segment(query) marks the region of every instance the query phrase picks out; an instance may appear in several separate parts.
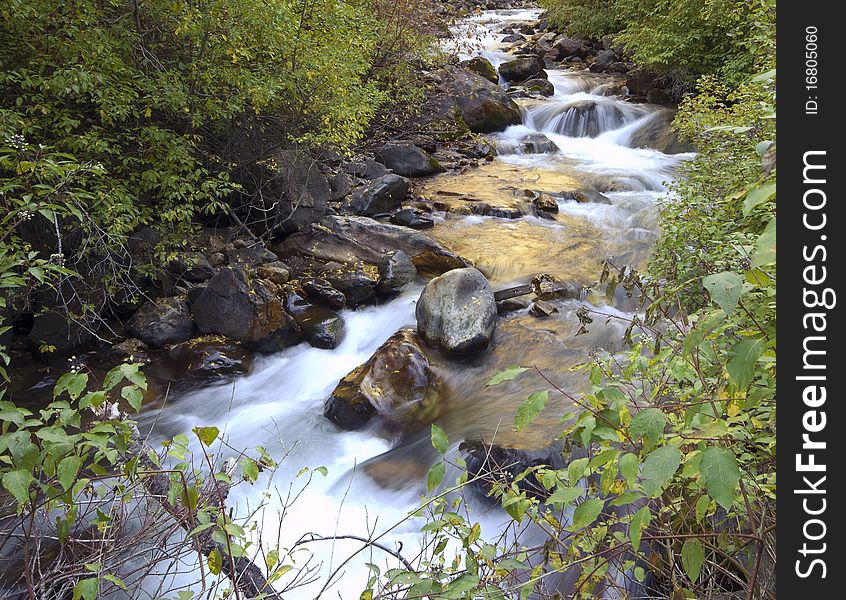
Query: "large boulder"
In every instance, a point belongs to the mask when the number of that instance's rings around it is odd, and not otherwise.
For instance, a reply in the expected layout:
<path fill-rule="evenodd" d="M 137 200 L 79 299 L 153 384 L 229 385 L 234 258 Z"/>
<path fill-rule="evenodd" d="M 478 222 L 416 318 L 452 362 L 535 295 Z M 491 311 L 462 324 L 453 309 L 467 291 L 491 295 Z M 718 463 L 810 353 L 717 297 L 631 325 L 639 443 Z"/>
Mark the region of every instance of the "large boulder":
<path fill-rule="evenodd" d="M 239 267 L 225 267 L 219 271 L 192 305 L 191 309 L 197 326 L 202 333 L 212 333 L 229 337 L 240 342 L 249 349 L 260 352 L 274 352 L 295 344 L 301 340 L 300 328 L 289 314 L 285 311 L 273 285 L 260 279 L 248 279 L 243 269 Z"/>
<path fill-rule="evenodd" d="M 485 78 L 493 83 L 497 84 L 499 81 L 499 76 L 497 70 L 489 60 L 483 57 L 474 57 L 474 58 L 461 62 L 460 66 Z"/>
<path fill-rule="evenodd" d="M 379 268 L 375 265 L 360 261 L 346 263 L 331 263 L 319 272 L 320 277 L 324 279 L 334 288 L 345 295 L 347 305 L 354 306 L 374 298 L 380 279 Z"/>
<path fill-rule="evenodd" d="M 70 318 L 58 310 L 50 310 L 35 317 L 32 328 L 27 338 L 28 345 L 33 349 L 40 352 L 48 357 L 60 358 L 69 356 L 80 352 L 93 342 L 94 338 L 91 328 Z"/>
<path fill-rule="evenodd" d="M 371 216 L 391 212 L 400 207 L 410 188 L 410 181 L 405 177 L 390 173 L 373 180 L 368 184 L 354 191 L 344 204 L 344 209 L 348 212 L 360 215 Z"/>
<path fill-rule="evenodd" d="M 503 63 L 499 67 L 500 76 L 505 80 L 509 82 L 515 82 L 524 81 L 535 78 L 542 78 L 546 77 L 543 64 L 538 56 L 534 55 L 530 55 Z"/>
<path fill-rule="evenodd" d="M 491 133 L 504 130 L 508 126 L 522 123 L 519 106 L 497 85 L 478 74 L 457 67 L 446 67 L 443 72 L 443 86 L 459 109 L 464 121 L 473 133 Z"/>
<path fill-rule="evenodd" d="M 313 347 L 325 349 L 334 349 L 340 344 L 344 335 L 344 320 L 339 314 L 327 308 L 313 304 L 297 292 L 290 292 L 286 298 L 285 305 L 286 311 L 293 316 L 302 331 L 304 339 Z"/>
<path fill-rule="evenodd" d="M 411 330 L 401 330 L 384 343 L 368 361 L 354 370 L 341 380 L 326 403 L 324 409 L 325 416 L 339 427 L 348 430 L 360 429 L 376 417 L 391 430 L 404 433 L 425 426 L 435 418 L 439 409 L 441 384 L 420 344 L 416 334 Z"/>
<path fill-rule="evenodd" d="M 689 144 L 682 142 L 671 127 L 675 114 L 673 110 L 666 109 L 657 111 L 644 120 L 640 125 L 631 135 L 628 141 L 629 146 L 635 148 L 652 148 L 667 154 L 674 154 L 694 151 L 693 147 Z"/>
<path fill-rule="evenodd" d="M 588 53 L 588 48 L 583 42 L 566 36 L 561 36 L 556 39 L 552 45 L 553 49 L 557 50 L 561 58 L 565 58 L 575 56 L 582 58 L 586 57 Z"/>
<path fill-rule="evenodd" d="M 214 274 L 214 269 L 208 260 L 202 253 L 196 252 L 185 252 L 178 254 L 167 263 L 167 271 L 178 280 L 182 280 L 195 283 L 203 282 L 211 278 Z"/>
<path fill-rule="evenodd" d="M 414 264 L 406 253 L 401 250 L 397 250 L 387 255 L 381 264 L 380 273 L 380 279 L 377 285 L 377 291 L 383 295 L 391 295 L 399 292 L 416 279 L 417 275 L 417 270 Z"/>
<path fill-rule="evenodd" d="M 188 306 L 182 299 L 171 297 L 148 302 L 142 305 L 129 321 L 128 328 L 131 334 L 153 348 L 158 348 L 171 344 L 178 344 L 191 338 L 195 329 Z"/>
<path fill-rule="evenodd" d="M 376 154 L 377 160 L 393 171 L 395 174 L 408 177 L 432 175 L 444 171 L 443 167 L 433 158 L 420 148 L 409 142 L 391 142 L 381 147 Z"/>
<path fill-rule="evenodd" d="M 210 335 L 198 337 L 174 346 L 160 358 L 155 369 L 150 370 L 154 377 L 164 384 L 175 384 L 177 389 L 201 387 L 210 383 L 248 374 L 252 366 L 252 354 L 240 344 L 228 338 Z"/>
<path fill-rule="evenodd" d="M 492 339 L 496 325 L 497 311 L 494 295 L 484 275 L 474 267 L 453 270 L 431 280 L 421 294 L 416 307 L 417 331 L 423 339 L 449 353 L 460 354 L 474 352 L 485 348 Z"/>
<path fill-rule="evenodd" d="M 612 50 L 603 50 L 598 53 L 593 62 L 588 69 L 592 72 L 604 72 L 610 69 L 608 68 L 619 61 L 619 56 Z"/>

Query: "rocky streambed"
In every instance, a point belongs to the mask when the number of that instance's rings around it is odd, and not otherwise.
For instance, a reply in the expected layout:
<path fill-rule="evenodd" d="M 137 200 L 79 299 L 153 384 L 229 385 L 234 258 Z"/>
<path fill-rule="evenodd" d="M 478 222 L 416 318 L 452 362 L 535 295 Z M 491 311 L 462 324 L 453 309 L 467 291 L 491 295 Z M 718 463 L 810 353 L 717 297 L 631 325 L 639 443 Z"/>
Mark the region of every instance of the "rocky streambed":
<path fill-rule="evenodd" d="M 551 385 L 577 396 L 586 386 L 582 375 L 572 370 L 598 349 L 618 349 L 631 305 L 622 291 L 607 297 L 598 282 L 605 258 L 620 266 L 643 266 L 656 233 L 657 204 L 687 150 L 666 131 L 672 109 L 642 100 L 664 101 L 659 84 L 625 62 L 611 40 L 595 45 L 547 30 L 537 9 L 486 11 L 461 22 L 448 44 L 460 60 L 425 77 L 430 92 L 412 133 L 356 160 L 328 156 L 313 177 L 299 182 L 297 202 L 277 202 L 272 236 L 260 241 L 237 228 L 206 230 L 193 249 L 166 264 L 163 290 L 126 320 L 126 331 L 107 354 L 109 362 L 131 357 L 146 363 L 150 385 L 139 427 L 159 441 L 199 426 L 218 426 L 225 444 L 214 449 L 221 459 L 261 446 L 282 465 L 257 485 L 236 487 L 229 499 L 243 514 L 253 513 L 264 538 L 289 547 L 308 533 L 368 536 L 404 520 L 425 488 L 425 474 L 435 458 L 428 427 L 436 421 L 451 439 L 450 455 L 472 460 L 487 448 L 525 464 L 561 461 L 554 441 L 572 401 Z M 304 547 L 302 564 L 324 573 L 360 543 L 349 540 Z M 518 434 L 513 428 L 516 409 L 531 392 L 552 390 L 545 413 Z M 327 466 L 328 476 L 313 479 L 292 506 L 284 493 L 305 467 Z M 17 398 L 42 397 L 49 380 L 35 370 L 18 384 Z M 360 565 L 349 569 L 338 589 L 342 597 L 356 597 L 368 572 Z M 419 544 L 419 523 L 411 521 L 391 530 L 388 543 Z M 494 374 L 516 363 L 534 370 L 496 387 L 485 386 Z M 580 335 L 578 312 L 586 306 L 608 316 Z M 508 517 L 486 510 L 483 525 L 495 534 Z M 35 323 L 28 335 L 33 344 L 44 343 L 49 327 Z M 190 574 L 166 576 L 155 584 L 173 588 L 190 580 Z M 504 298 L 496 293 L 522 286 L 530 293 Z M 147 252 L 150 241 L 139 234 L 134 251 Z M 307 584 L 286 597 L 314 597 Z M 64 324 L 55 341 L 73 338 Z"/>

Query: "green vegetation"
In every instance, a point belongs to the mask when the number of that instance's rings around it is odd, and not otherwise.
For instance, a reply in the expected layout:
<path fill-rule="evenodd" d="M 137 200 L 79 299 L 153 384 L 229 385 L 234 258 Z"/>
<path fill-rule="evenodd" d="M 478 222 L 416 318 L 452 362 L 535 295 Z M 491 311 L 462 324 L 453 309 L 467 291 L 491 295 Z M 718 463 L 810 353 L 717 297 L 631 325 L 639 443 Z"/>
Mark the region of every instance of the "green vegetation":
<path fill-rule="evenodd" d="M 756 0 L 751 2 L 729 0 L 541 0 L 540 4 L 549 11 L 553 20 L 572 35 L 581 34 L 596 38 L 613 35 L 634 62 L 645 67 L 686 72 L 694 76 L 708 74 L 720 75 L 732 83 L 739 83 L 758 71 L 758 63 L 763 56 L 775 56 L 775 3 L 771 0 Z"/>

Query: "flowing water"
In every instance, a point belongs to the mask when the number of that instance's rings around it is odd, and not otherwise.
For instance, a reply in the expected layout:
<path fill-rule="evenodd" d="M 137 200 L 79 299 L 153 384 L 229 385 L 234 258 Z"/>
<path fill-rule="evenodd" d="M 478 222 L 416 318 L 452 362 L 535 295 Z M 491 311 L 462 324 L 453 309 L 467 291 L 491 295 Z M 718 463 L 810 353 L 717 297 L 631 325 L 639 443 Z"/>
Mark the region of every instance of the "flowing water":
<path fill-rule="evenodd" d="M 321 350 L 302 345 L 257 360 L 253 372 L 234 381 L 186 393 L 142 416 L 141 431 L 151 431 L 151 440 L 161 440 L 198 426 L 218 426 L 227 447 L 215 447 L 219 460 L 260 445 L 281 463 L 273 475 L 265 474 L 260 485 L 235 487 L 228 501 L 241 515 L 253 510 L 264 540 L 288 548 L 297 546 L 297 566 L 310 565 L 314 581 L 285 593 L 286 598 L 316 598 L 329 573 L 363 545 L 355 540 L 296 542 L 336 534 L 366 537 L 389 531 L 379 541 L 392 549 L 399 542 L 410 556 L 420 544 L 420 520 L 404 520 L 423 494 L 425 474 L 435 457 L 425 430 L 398 440 L 387 440 L 372 432 L 341 432 L 321 414 L 324 402 L 341 378 L 364 361 L 399 328 L 415 325 L 414 305 L 421 289 L 418 285 L 385 305 L 344 312 L 347 328 L 346 340 L 336 350 Z M 627 147 L 632 134 L 660 108 L 629 104 L 605 94 L 620 82 L 585 72 L 556 70 L 548 72 L 556 91 L 548 100 L 522 100 L 523 124 L 489 137 L 501 152 L 496 160 L 462 173 L 441 175 L 425 183 L 424 194 L 454 206 L 480 201 L 528 212 L 526 190 L 558 195 L 559 214 L 551 221 L 526 214 L 518 219 L 472 216 L 455 211 L 437 213 L 431 236 L 479 266 L 496 290 L 526 281 L 543 272 L 584 287 L 597 281 L 603 258 L 614 257 L 620 265 L 643 265 L 656 234 L 656 200 L 666 194 L 665 184 L 686 155 L 667 155 L 655 150 Z M 579 326 L 575 313 L 585 300 L 558 301 L 559 312 L 542 320 L 523 310 L 500 317 L 495 338 L 489 350 L 473 359 L 436 361 L 436 368 L 445 382 L 444 406 L 437 422 L 448 433 L 453 454 L 462 440 L 479 440 L 526 448 L 543 448 L 554 438 L 569 401 L 553 393 L 542 418 L 518 435 L 512 430 L 516 408 L 530 393 L 550 386 L 532 372 L 492 389 L 483 385 L 495 372 L 515 363 L 538 368 L 561 388 L 577 394 L 584 384 L 581 376 L 570 371 L 596 348 L 615 348 L 625 327 L 618 322 L 597 320 L 587 335 L 574 336 Z M 498 33 L 505 23 L 537 19 L 538 11 L 495 11 L 466 20 L 456 34 L 465 41 L 471 31 L 479 35 L 463 54 L 484 56 L 496 65 L 508 59 Z M 323 595 L 357 599 L 368 576 L 364 561 L 385 565 L 387 556 L 371 548 L 340 568 L 342 572 Z M 520 142 L 527 134 L 544 133 L 556 147 L 544 154 L 524 154 Z M 604 194 L 607 203 L 565 201 L 559 192 L 585 188 Z M 494 536 L 509 518 L 495 510 L 484 513 L 482 528 Z M 196 580 L 194 565 L 186 564 L 187 574 L 165 576 L 166 587 Z M 621 315 L 620 309 L 588 296 L 605 315 Z M 326 466 L 328 475 L 313 472 L 297 475 L 304 467 Z M 279 589 L 292 582 L 298 570 L 274 584 Z"/>

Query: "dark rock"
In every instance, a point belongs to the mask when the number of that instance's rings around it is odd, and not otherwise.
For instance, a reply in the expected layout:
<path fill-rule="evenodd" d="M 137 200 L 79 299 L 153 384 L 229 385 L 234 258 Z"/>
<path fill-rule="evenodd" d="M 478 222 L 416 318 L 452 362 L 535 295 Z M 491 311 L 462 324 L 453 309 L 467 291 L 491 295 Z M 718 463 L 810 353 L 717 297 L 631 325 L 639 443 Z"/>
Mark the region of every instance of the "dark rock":
<path fill-rule="evenodd" d="M 159 348 L 166 345 L 180 343 L 192 338 L 195 329 L 187 303 L 178 298 L 161 298 L 142 305 L 128 323 L 128 328 L 131 334 L 153 348 Z"/>
<path fill-rule="evenodd" d="M 417 146 L 408 142 L 391 142 L 381 147 L 377 153 L 377 159 L 396 174 L 404 176 L 426 176 L 441 172 L 444 170 L 438 162 Z"/>
<path fill-rule="evenodd" d="M 532 94 L 536 94 L 541 96 L 548 97 L 554 95 L 555 91 L 554 85 L 546 79 L 542 79 L 535 78 L 527 81 L 522 84 L 522 87 Z"/>
<path fill-rule="evenodd" d="M 247 269 L 254 269 L 264 264 L 272 263 L 278 261 L 278 257 L 271 251 L 266 248 L 263 245 L 257 244 L 250 246 L 246 246 L 230 251 L 228 255 L 230 265 L 237 266 Z"/>
<path fill-rule="evenodd" d="M 167 267 L 168 272 L 178 280 L 184 280 L 190 282 L 202 282 L 211 278 L 214 274 L 214 269 L 208 260 L 202 253 L 196 252 L 184 252 L 178 254 L 168 262 Z"/>
<path fill-rule="evenodd" d="M 523 35 L 516 33 L 508 35 L 501 39 L 501 43 L 514 43 L 522 41 L 526 39 Z"/>
<path fill-rule="evenodd" d="M 209 262 L 212 267 L 219 267 L 227 264 L 227 258 L 225 254 L 221 252 L 213 252 L 209 257 Z"/>
<path fill-rule="evenodd" d="M 414 229 L 426 229 L 434 227 L 434 223 L 433 219 L 420 210 L 411 208 L 404 208 L 391 216 L 390 220 L 392 224 L 408 227 Z"/>
<path fill-rule="evenodd" d="M 526 154 L 532 154 L 555 153 L 559 152 L 559 148 L 555 143 L 542 133 L 531 133 L 521 139 L 519 145 L 522 152 Z"/>
<path fill-rule="evenodd" d="M 552 48 L 558 51 L 563 59 L 564 58 L 575 56 L 582 58 L 586 57 L 588 53 L 588 49 L 586 45 L 580 41 L 566 36 L 561 36 L 554 41 Z"/>
<path fill-rule="evenodd" d="M 374 297 L 380 278 L 378 266 L 358 261 L 357 262 L 340 265 L 338 267 L 324 270 L 321 275 L 331 286 L 344 294 L 348 305 L 354 306 Z"/>
<path fill-rule="evenodd" d="M 147 364 L 150 360 L 150 347 L 141 340 L 134 338 L 129 338 L 119 342 L 110 348 L 108 352 L 108 359 L 110 364 L 118 364 L 126 362 L 141 364 Z"/>
<path fill-rule="evenodd" d="M 325 307 L 312 304 L 296 292 L 290 292 L 286 298 L 285 303 L 285 310 L 292 315 L 299 326 L 306 341 L 314 347 L 324 349 L 334 349 L 340 344 L 344 335 L 344 320 L 339 314 Z"/>
<path fill-rule="evenodd" d="M 268 229 L 285 233 L 302 230 L 307 225 L 318 220 L 327 213 L 327 203 L 331 196 L 330 186 L 318 163 L 310 157 L 301 155 L 293 151 L 282 151 L 275 158 L 278 169 L 273 178 L 272 182 L 263 192 L 266 206 L 256 207 L 250 205 L 245 216 L 245 222 L 255 223 L 263 222 Z"/>
<path fill-rule="evenodd" d="M 495 482 L 499 485 L 508 485 L 518 479 L 525 471 L 542 467 L 560 469 L 565 466 L 560 447 L 556 445 L 538 449 L 527 449 L 484 444 L 476 441 L 465 441 L 458 448 L 465 453 L 468 473 L 477 483 L 475 485 L 486 494 L 492 490 Z M 517 482 L 518 487 L 530 497 L 545 499 L 550 494 L 538 479 L 535 473 L 531 473 Z"/>
<path fill-rule="evenodd" d="M 562 199 L 582 203 L 612 204 L 611 200 L 606 196 L 593 190 L 587 189 L 580 189 L 578 190 L 573 190 L 563 191 L 558 194 Z"/>
<path fill-rule="evenodd" d="M 542 193 L 533 198 L 532 202 L 536 209 L 541 210 L 545 212 L 554 214 L 559 212 L 558 202 L 554 198 L 547 194 Z"/>
<path fill-rule="evenodd" d="M 641 125 L 631 134 L 628 143 L 633 148 L 652 148 L 668 154 L 674 154 L 695 151 L 691 145 L 681 142 L 675 132 L 670 128 L 675 115 L 675 111 L 668 109 L 664 109 L 654 112 L 648 119 L 644 119 Z"/>
<path fill-rule="evenodd" d="M 394 174 L 388 174 L 374 180 L 367 185 L 355 191 L 346 201 L 344 207 L 346 211 L 361 215 L 372 216 L 393 211 L 401 205 L 410 188 L 410 182 L 407 178 Z"/>
<path fill-rule="evenodd" d="M 417 270 L 410 258 L 402 250 L 398 250 L 387 255 L 380 265 L 380 280 L 377 286 L 377 290 L 380 294 L 389 295 L 397 293 L 417 278 Z"/>
<path fill-rule="evenodd" d="M 657 88 L 649 91 L 646 96 L 646 101 L 651 104 L 666 105 L 674 103 L 669 93 L 663 89 Z"/>
<path fill-rule="evenodd" d="M 344 294 L 333 287 L 328 281 L 318 278 L 307 278 L 300 281 L 300 285 L 310 300 L 320 303 L 337 310 L 343 309 L 346 305 L 346 298 Z"/>
<path fill-rule="evenodd" d="M 332 201 L 340 201 L 349 195 L 352 189 L 353 181 L 349 174 L 342 171 L 329 178 L 330 192 L 331 190 L 330 199 Z"/>
<path fill-rule="evenodd" d="M 201 332 L 219 334 L 240 342 L 249 349 L 260 352 L 275 352 L 299 342 L 301 338 L 299 327 L 291 316 L 285 312 L 281 301 L 269 284 L 259 279 L 249 280 L 241 267 L 224 267 L 217 273 L 191 308 L 196 323 Z"/>
<path fill-rule="evenodd" d="M 379 162 L 374 160 L 369 159 L 364 162 L 364 170 L 361 176 L 366 179 L 373 180 L 383 177 L 391 172 L 386 166 Z"/>
<path fill-rule="evenodd" d="M 558 312 L 558 308 L 546 301 L 541 300 L 537 300 L 531 304 L 530 313 L 537 317 L 547 317 Z"/>
<path fill-rule="evenodd" d="M 548 274 L 536 275 L 532 280 L 532 285 L 538 300 L 534 303 L 536 304 L 540 301 L 545 301 L 575 299 L 581 298 L 581 287 L 571 282 L 563 282 Z M 542 313 L 550 308 L 549 306 L 542 306 L 537 310 Z M 553 312 L 557 312 L 556 308 Z"/>
<path fill-rule="evenodd" d="M 619 61 L 618 55 L 612 50 L 603 50 L 598 53 L 593 62 L 588 69 L 592 72 L 605 72 L 613 64 Z"/>
<path fill-rule="evenodd" d="M 496 69 L 488 59 L 481 57 L 477 57 L 461 62 L 460 66 L 483 77 L 496 85 L 499 81 L 499 76 Z"/>
<path fill-rule="evenodd" d="M 32 349 L 40 352 L 43 347 L 49 347 L 54 349 L 50 352 L 41 352 L 44 356 L 61 358 L 77 354 L 86 347 L 94 340 L 94 336 L 88 327 L 69 319 L 62 313 L 55 310 L 51 310 L 35 317 L 32 328 L 27 338 L 27 342 Z"/>
<path fill-rule="evenodd" d="M 264 279 L 278 285 L 282 285 L 288 282 L 290 278 L 290 271 L 284 263 L 276 261 L 262 265 L 256 271 L 257 275 L 262 279 Z"/>
<path fill-rule="evenodd" d="M 500 315 L 523 310 L 529 307 L 530 303 L 529 299 L 525 297 L 518 297 L 499 301 L 496 304 L 498 314 Z"/>
<path fill-rule="evenodd" d="M 153 371 L 155 377 L 165 384 L 176 382 L 178 388 L 197 387 L 213 382 L 248 374 L 252 367 L 252 355 L 240 344 L 223 336 L 202 336 L 177 345 L 163 355 Z"/>
<path fill-rule="evenodd" d="M 538 56 L 528 56 L 503 63 L 499 67 L 500 76 L 505 80 L 510 82 L 519 81 L 524 81 L 535 78 L 542 78 L 546 77 L 543 64 Z"/>
<path fill-rule="evenodd" d="M 646 96 L 650 90 L 654 89 L 658 84 L 658 74 L 645 68 L 637 68 L 630 71 L 626 79 L 626 86 L 631 94 L 638 96 Z"/>
<path fill-rule="evenodd" d="M 503 130 L 510 125 L 520 124 L 522 120 L 519 107 L 500 87 L 481 76 L 463 69 L 448 66 L 444 71 L 444 86 L 451 99 L 458 107 L 464 122 L 474 133 L 491 133 Z"/>
<path fill-rule="evenodd" d="M 615 73 L 624 74 L 629 72 L 632 67 L 627 63 L 618 61 L 611 64 L 607 67 L 607 72 L 611 73 Z"/>
<path fill-rule="evenodd" d="M 341 380 L 324 407 L 324 415 L 340 428 L 348 430 L 361 429 L 376 417 L 389 428 L 395 431 L 408 432 L 428 425 L 438 415 L 441 383 L 432 369 L 415 333 L 410 330 L 401 330 L 384 343 L 367 362 L 354 370 Z"/>
<path fill-rule="evenodd" d="M 421 294 L 416 307 L 417 329 L 421 337 L 428 342 L 436 345 L 448 353 L 469 353 L 484 349 L 492 339 L 496 324 L 497 312 L 493 293 L 483 274 L 474 268 L 464 268 L 450 271 L 430 281 Z"/>

